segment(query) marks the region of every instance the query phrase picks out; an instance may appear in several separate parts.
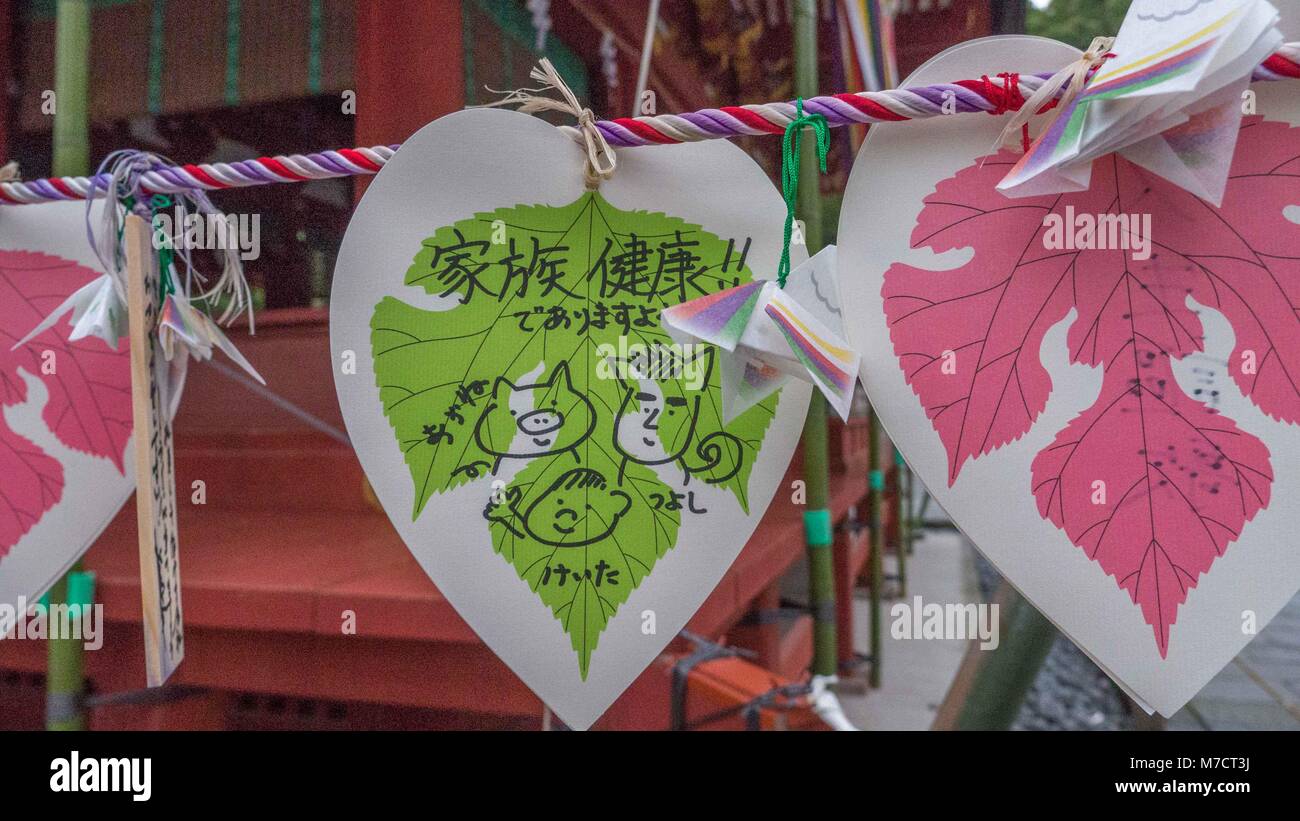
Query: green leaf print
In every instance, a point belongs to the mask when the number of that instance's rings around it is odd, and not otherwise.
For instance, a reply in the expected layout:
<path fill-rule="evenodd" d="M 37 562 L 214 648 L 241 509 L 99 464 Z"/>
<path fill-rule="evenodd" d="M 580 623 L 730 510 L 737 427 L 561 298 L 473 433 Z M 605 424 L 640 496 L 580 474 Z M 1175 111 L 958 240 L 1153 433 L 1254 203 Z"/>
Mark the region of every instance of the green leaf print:
<path fill-rule="evenodd" d="M 594 191 L 563 207 L 521 205 L 480 214 L 439 229 L 423 242 L 403 280 L 434 298 L 431 310 L 387 296 L 377 304 L 371 322 L 371 347 L 380 400 L 410 472 L 414 493 L 413 520 L 422 514 L 431 497 L 470 482 L 482 482 L 492 492 L 482 514 L 494 549 L 549 608 L 570 638 L 584 680 L 601 633 L 629 595 L 675 544 L 683 516 L 708 515 L 692 501 L 696 489 L 712 485 L 728 490 L 742 510 L 749 512 L 748 479 L 779 399 L 774 395 L 724 426 L 721 413 L 720 360 L 713 346 L 675 344 L 660 326 L 659 309 L 753 280 L 746 263 L 749 238 L 720 238 L 673 216 L 615 208 Z"/>

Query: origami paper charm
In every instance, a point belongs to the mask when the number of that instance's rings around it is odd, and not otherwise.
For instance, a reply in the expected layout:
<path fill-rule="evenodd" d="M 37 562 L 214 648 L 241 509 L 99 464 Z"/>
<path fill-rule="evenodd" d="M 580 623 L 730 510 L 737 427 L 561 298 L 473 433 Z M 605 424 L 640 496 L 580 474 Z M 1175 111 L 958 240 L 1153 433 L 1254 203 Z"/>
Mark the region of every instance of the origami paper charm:
<path fill-rule="evenodd" d="M 714 344 L 732 355 L 722 357 L 723 419 L 731 420 L 784 385 L 791 376 L 816 384 L 842 419 L 847 419 L 857 378 L 860 357 L 844 339 L 843 320 L 839 304 L 835 246 L 827 247 L 790 273 L 786 289 L 771 281 L 757 281 L 678 304 L 661 312 L 667 332 L 678 342 L 699 341 Z"/>
<path fill-rule="evenodd" d="M 1069 75 L 1082 78 L 1081 72 L 1096 70 L 1077 93 L 1048 115 L 1055 119 L 997 187 L 1008 196 L 1020 197 L 1088 190 L 1093 160 L 1115 152 L 1216 206 L 1221 206 L 1243 113 L 1254 114 L 1254 103 L 1247 89 L 1254 68 L 1282 43 L 1276 8 L 1264 0 L 1222 0 L 1211 4 L 1195 0 L 1134 0 L 1114 42 L 1096 42 L 1078 63 L 1061 71 L 1022 108 L 1025 117 L 1040 110 L 1041 99 Z"/>

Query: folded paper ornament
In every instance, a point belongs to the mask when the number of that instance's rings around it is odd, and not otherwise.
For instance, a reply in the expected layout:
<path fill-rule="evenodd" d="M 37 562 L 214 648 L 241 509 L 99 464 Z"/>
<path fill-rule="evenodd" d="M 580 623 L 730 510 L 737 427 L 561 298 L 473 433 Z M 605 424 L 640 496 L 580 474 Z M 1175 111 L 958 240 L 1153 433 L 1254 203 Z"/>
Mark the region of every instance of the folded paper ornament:
<path fill-rule="evenodd" d="M 1277 10 L 1265 0 L 1134 0 L 1116 39 L 1099 38 L 1082 58 L 1061 71 L 1028 101 L 1014 123 L 1036 116 L 1065 81 L 1081 85 L 1048 114 L 1051 123 L 996 187 L 1005 194 L 1017 197 L 1088 190 L 1093 161 L 1113 152 L 1215 205 L 1221 205 L 1243 114 L 1253 113 L 1253 98 L 1247 87 L 1255 67 L 1282 43 Z"/>
<path fill-rule="evenodd" d="M 191 357 L 203 361 L 212 359 L 214 347 L 219 349 L 261 384 L 265 385 L 265 381 L 252 365 L 206 313 L 195 308 L 187 298 L 174 293 L 168 295 L 164 301 L 160 318 L 158 332 L 163 351 L 168 361 L 174 361 L 178 347 L 183 357 Z"/>
<path fill-rule="evenodd" d="M 111 348 L 116 349 L 118 340 L 125 336 L 127 319 L 124 299 L 119 293 L 119 286 L 112 276 L 105 274 L 92 280 L 72 293 L 34 328 L 12 346 L 12 351 L 26 344 L 52 326 L 70 312 L 71 330 L 67 339 L 75 341 L 91 337 L 102 339 Z"/>
<path fill-rule="evenodd" d="M 756 281 L 684 302 L 662 311 L 663 325 L 679 343 L 696 341 L 713 344 L 724 350 L 721 369 L 724 418 L 728 422 L 780 388 L 792 377 L 815 384 L 843 420 L 848 418 L 861 358 L 845 340 L 836 278 L 837 266 L 835 246 L 828 246 L 790 273 L 785 289 L 771 281 Z"/>
<path fill-rule="evenodd" d="M 98 170 L 110 180 L 103 187 L 113 194 L 111 207 L 101 202 L 83 208 L 83 225 L 103 273 L 69 295 L 11 348 L 17 350 L 70 314 L 71 342 L 94 336 L 113 349 L 128 332 L 126 301 L 127 260 L 122 223 L 129 212 L 150 220 L 152 254 L 156 254 L 165 294 L 157 332 L 169 366 L 168 382 L 174 389 L 171 394 L 178 398 L 185 371 L 185 359 L 211 360 L 213 348 L 219 348 L 259 383 L 266 383 L 218 326 L 247 311 L 251 333 L 253 325 L 251 290 L 244 273 L 234 225 L 199 191 L 176 196 L 143 194 L 138 175 L 163 162 L 163 158 L 139 151 L 119 151 L 107 158 Z M 205 287 L 205 276 L 196 268 L 193 251 L 199 248 L 213 248 L 222 268 L 211 287 Z M 205 240 L 200 229 L 209 222 L 214 226 L 215 248 Z M 214 320 L 207 310 L 218 311 Z"/>

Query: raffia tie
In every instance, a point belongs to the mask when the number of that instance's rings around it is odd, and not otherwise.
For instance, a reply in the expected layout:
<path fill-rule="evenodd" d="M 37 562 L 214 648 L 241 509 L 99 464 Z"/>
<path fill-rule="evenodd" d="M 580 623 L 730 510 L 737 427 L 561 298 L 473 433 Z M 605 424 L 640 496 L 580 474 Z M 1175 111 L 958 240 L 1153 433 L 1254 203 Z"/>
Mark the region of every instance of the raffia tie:
<path fill-rule="evenodd" d="M 584 107 L 547 58 L 542 58 L 530 73 L 530 77 L 544 84 L 539 88 L 528 88 L 512 91 L 504 98 L 483 107 L 515 105 L 520 112 L 559 111 L 573 116 L 577 122 L 577 129 L 585 146 L 587 156 L 584 171 L 584 179 L 587 189 L 596 190 L 602 181 L 612 178 L 616 168 L 616 158 L 604 135 L 597 126 L 597 119 L 591 109 Z M 562 99 L 544 96 L 549 91 L 557 91 Z"/>
<path fill-rule="evenodd" d="M 1064 67 L 1049 78 L 1034 94 L 1030 96 L 1008 122 L 998 139 L 995 148 L 1010 144 L 1013 137 L 1030 123 L 1034 117 L 1044 112 L 1061 91 L 1060 98 L 1047 114 L 1047 118 L 1038 133 L 1045 133 L 1084 88 L 1091 73 L 1111 56 L 1110 50 L 1115 38 L 1111 37 L 1096 37 L 1078 60 Z"/>

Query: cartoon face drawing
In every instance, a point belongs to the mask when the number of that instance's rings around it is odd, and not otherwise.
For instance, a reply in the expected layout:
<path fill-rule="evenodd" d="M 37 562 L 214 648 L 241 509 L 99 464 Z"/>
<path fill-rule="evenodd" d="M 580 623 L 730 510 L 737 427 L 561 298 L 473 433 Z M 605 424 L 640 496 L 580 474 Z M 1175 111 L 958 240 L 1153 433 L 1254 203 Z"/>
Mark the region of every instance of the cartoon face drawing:
<path fill-rule="evenodd" d="M 494 382 L 490 399 L 476 425 L 474 434 L 479 447 L 485 452 L 496 457 L 490 472 L 496 472 L 503 458 L 530 458 L 572 451 L 593 432 L 596 422 L 594 410 L 589 400 L 573 388 L 568 363 L 560 362 L 545 382 L 518 386 L 504 377 L 498 377 Z"/>
<path fill-rule="evenodd" d="M 725 431 L 713 431 L 700 437 L 697 430 L 704 391 L 684 395 L 677 381 L 656 379 L 629 381 L 615 423 L 614 446 L 621 458 L 618 481 L 622 484 L 627 464 L 633 462 L 651 466 L 677 463 L 682 469 L 684 482 L 688 483 L 692 474 L 703 474 L 705 482 L 716 483 L 728 480 L 740 470 L 744 457 L 744 448 L 737 437 Z M 696 364 L 703 364 L 703 386 L 709 386 L 714 362 L 714 349 L 710 346 L 691 358 Z M 659 386 L 659 393 L 642 387 L 651 382 Z"/>
<path fill-rule="evenodd" d="M 668 464 L 682 459 L 694 439 L 703 391 L 684 392 L 678 379 L 634 379 L 627 382 L 623 400 L 615 419 L 614 447 L 625 460 L 647 465 Z M 715 350 L 710 346 L 690 356 L 691 365 L 703 368 L 702 384 L 707 386 L 711 377 Z M 647 389 L 652 383 L 658 390 Z"/>
<path fill-rule="evenodd" d="M 619 453 L 633 461 L 649 465 L 665 464 L 682 458 L 693 436 L 699 411 L 700 397 L 666 396 L 641 389 L 637 384 L 632 384 L 627 388 L 615 422 L 615 446 Z M 667 441 L 660 435 L 661 428 L 673 440 Z"/>
<path fill-rule="evenodd" d="M 586 468 L 574 468 L 562 474 L 522 512 L 518 508 L 523 493 L 517 488 L 511 488 L 505 493 L 504 508 L 493 500 L 488 503 L 483 516 L 490 521 L 498 521 L 520 538 L 528 538 L 552 547 L 581 547 L 603 540 L 611 534 L 632 505 L 629 495 L 611 486 L 600 472 Z"/>

